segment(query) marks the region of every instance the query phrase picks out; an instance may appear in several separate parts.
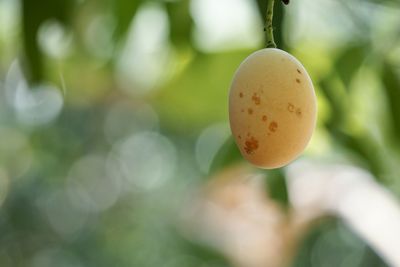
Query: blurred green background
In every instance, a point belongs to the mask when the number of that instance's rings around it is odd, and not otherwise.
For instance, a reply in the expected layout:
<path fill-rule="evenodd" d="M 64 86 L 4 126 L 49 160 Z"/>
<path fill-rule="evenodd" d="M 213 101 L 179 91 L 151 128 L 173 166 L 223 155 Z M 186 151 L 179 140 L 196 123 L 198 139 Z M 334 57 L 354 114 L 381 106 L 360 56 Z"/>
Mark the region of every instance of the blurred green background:
<path fill-rule="evenodd" d="M 182 232 L 180 218 L 183 207 L 209 180 L 209 176 L 241 159 L 231 141 L 227 113 L 227 98 L 231 79 L 238 65 L 252 52 L 264 46 L 263 23 L 266 1 L 230 0 L 0 0 L 0 266 L 59 267 L 124 266 L 212 267 L 239 266 L 222 250 L 187 237 Z M 287 7 L 276 1 L 274 21 L 276 45 L 297 57 L 307 69 L 314 83 L 319 109 L 317 129 L 303 158 L 329 163 L 338 162 L 356 166 L 371 174 L 382 187 L 397 200 L 400 195 L 400 4 L 397 0 L 293 0 Z M 337 216 L 323 216 L 305 234 L 294 254 L 290 266 L 390 266 L 370 245 Z M 291 209 L 283 171 L 264 172 L 272 201 Z"/>

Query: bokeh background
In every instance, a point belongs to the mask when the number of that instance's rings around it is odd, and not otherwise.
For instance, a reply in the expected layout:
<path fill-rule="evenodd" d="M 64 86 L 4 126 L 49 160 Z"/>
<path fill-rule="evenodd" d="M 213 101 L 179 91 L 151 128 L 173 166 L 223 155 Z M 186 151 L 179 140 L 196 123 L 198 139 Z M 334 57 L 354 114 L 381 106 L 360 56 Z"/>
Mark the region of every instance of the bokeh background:
<path fill-rule="evenodd" d="M 263 20 L 267 0 L 0 0 L 0 267 L 26 267 L 134 267 L 241 267 L 316 266 L 321 267 L 400 266 L 400 1 L 394 0 L 294 0 L 287 7 L 276 1 L 274 23 L 277 46 L 291 53 L 303 63 L 313 80 L 318 100 L 318 124 L 311 143 L 302 157 L 288 167 L 273 171 L 257 170 L 244 163 L 230 137 L 227 113 L 227 99 L 230 82 L 236 68 L 250 53 L 264 46 Z"/>

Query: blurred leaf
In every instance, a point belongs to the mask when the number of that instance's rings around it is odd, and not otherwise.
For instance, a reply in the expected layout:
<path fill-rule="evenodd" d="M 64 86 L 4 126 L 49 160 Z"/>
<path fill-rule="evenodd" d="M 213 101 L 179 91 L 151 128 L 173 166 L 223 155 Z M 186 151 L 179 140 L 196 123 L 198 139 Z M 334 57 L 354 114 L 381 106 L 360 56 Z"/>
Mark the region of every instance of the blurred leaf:
<path fill-rule="evenodd" d="M 196 258 L 206 266 L 210 263 L 212 263 L 211 267 L 212 266 L 222 266 L 226 267 L 230 266 L 227 260 L 224 256 L 214 249 L 205 245 L 198 243 L 188 239 L 183 236 L 178 232 L 175 233 L 176 240 L 185 252 L 192 257 Z"/>
<path fill-rule="evenodd" d="M 266 181 L 268 193 L 269 197 L 279 203 L 286 209 L 289 207 L 289 200 L 286 181 L 284 174 L 282 170 L 283 169 L 275 169 L 273 170 L 268 170 L 266 171 L 267 175 Z"/>
<path fill-rule="evenodd" d="M 393 126 L 393 130 L 396 138 L 400 141 L 400 80 L 399 75 L 392 66 L 386 63 L 383 67 L 382 73 L 381 75 L 384 88 L 384 92 L 386 95 L 390 112 L 389 116 L 392 121 Z"/>
<path fill-rule="evenodd" d="M 223 144 L 223 145 L 218 152 L 214 158 L 212 164 L 211 163 L 210 173 L 214 173 L 236 162 L 243 160 L 243 158 L 232 136 Z"/>
<path fill-rule="evenodd" d="M 334 267 L 338 266 L 361 267 L 385 267 L 387 266 L 381 258 L 361 239 L 348 227 L 344 223 L 337 219 L 332 217 L 328 217 L 319 220 L 305 237 L 293 262 L 292 267 L 304 267 L 315 266 Z"/>
<path fill-rule="evenodd" d="M 154 101 L 160 115 L 165 124 L 174 131 L 189 133 L 196 133 L 213 122 L 227 121 L 228 117 L 228 93 L 233 75 L 239 65 L 252 51 L 245 50 L 225 53 L 205 54 L 197 54 L 182 73 L 177 74 L 175 78 L 155 95 Z"/>
<path fill-rule="evenodd" d="M 359 69 L 365 59 L 366 53 L 368 47 L 364 44 L 358 44 L 356 45 L 348 46 L 341 52 L 336 61 L 335 68 L 342 80 L 345 85 L 345 88 L 348 88 L 348 86 L 351 81 L 356 73 Z"/>
<path fill-rule="evenodd" d="M 327 126 L 334 140 L 340 144 L 345 148 L 350 151 L 360 159 L 361 159 L 364 166 L 363 167 L 371 171 L 371 172 L 376 178 L 382 182 L 382 167 L 380 161 L 380 155 L 379 153 L 380 149 L 374 140 L 365 136 L 353 136 L 337 128 Z"/>
<path fill-rule="evenodd" d="M 114 37 L 117 41 L 124 37 L 126 33 L 130 26 L 132 20 L 138 8 L 143 1 L 144 0 L 113 0 L 115 1 L 111 1 L 111 2 L 113 6 L 114 17 L 116 21 L 116 28 L 114 33 Z"/>
<path fill-rule="evenodd" d="M 370 2 L 379 4 L 386 5 L 394 7 L 400 7 L 400 1 L 396 0 L 367 0 Z"/>
<path fill-rule="evenodd" d="M 25 61 L 26 59 L 25 65 L 27 78 L 31 83 L 40 82 L 43 78 L 43 63 L 42 58 L 37 41 L 37 35 L 39 28 L 43 22 L 49 19 L 55 19 L 63 24 L 67 24 L 74 1 L 75 0 L 59 0 L 55 1 L 51 0 L 22 0 L 22 19 L 24 43 Z"/>
<path fill-rule="evenodd" d="M 193 25 L 193 20 L 190 14 L 190 0 L 181 0 L 177 1 L 167 2 L 166 5 L 169 18 L 170 28 L 170 38 L 172 42 L 175 46 L 187 45 L 191 43 L 191 32 Z"/>
<path fill-rule="evenodd" d="M 338 127 L 343 121 L 345 117 L 345 103 L 342 98 L 338 95 L 338 93 L 337 89 L 333 84 L 331 76 L 327 76 L 320 80 L 319 84 L 320 86 L 321 91 L 325 96 L 326 100 L 327 100 L 331 110 L 329 119 L 327 123 L 330 127 Z"/>
<path fill-rule="evenodd" d="M 326 123 L 326 127 L 335 142 L 353 154 L 359 159 L 366 169 L 370 170 L 378 178 L 382 177 L 382 167 L 380 161 L 380 156 L 377 152 L 380 150 L 376 142 L 367 136 L 353 136 L 342 129 L 346 123 L 348 105 L 343 97 L 339 93 L 337 87 L 333 85 L 332 73 L 330 76 L 326 77 L 320 81 L 320 87 L 328 102 L 331 110 L 329 118 Z"/>

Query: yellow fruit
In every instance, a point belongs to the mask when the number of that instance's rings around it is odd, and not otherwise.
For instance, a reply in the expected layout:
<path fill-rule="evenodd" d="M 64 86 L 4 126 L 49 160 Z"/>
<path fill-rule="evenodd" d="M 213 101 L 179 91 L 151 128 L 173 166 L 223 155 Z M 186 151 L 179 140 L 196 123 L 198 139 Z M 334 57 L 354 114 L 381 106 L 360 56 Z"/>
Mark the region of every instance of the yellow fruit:
<path fill-rule="evenodd" d="M 315 93 L 311 79 L 303 66 L 296 58 L 284 51 L 273 48 L 266 48 L 252 54 L 241 64 L 236 72 L 231 86 L 229 100 L 229 113 L 231 130 L 237 144 L 243 156 L 250 162 L 259 167 L 269 169 L 281 167 L 287 164 L 299 156 L 308 144 L 315 127 L 317 110 Z"/>

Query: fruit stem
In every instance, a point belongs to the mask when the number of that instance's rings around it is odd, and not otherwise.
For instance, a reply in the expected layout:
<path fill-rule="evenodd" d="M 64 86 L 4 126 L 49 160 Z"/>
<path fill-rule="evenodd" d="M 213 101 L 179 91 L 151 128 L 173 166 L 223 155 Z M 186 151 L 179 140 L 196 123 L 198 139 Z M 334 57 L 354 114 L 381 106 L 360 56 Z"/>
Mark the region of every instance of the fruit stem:
<path fill-rule="evenodd" d="M 274 0 L 266 0 L 268 1 L 267 6 L 266 20 L 266 24 L 265 28 L 267 45 L 265 46 L 268 48 L 275 48 L 277 47 L 274 40 L 273 29 L 273 25 L 272 20 L 273 22 L 273 16 Z"/>

